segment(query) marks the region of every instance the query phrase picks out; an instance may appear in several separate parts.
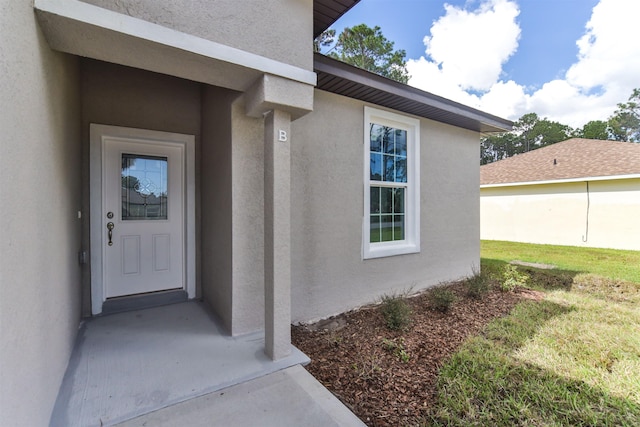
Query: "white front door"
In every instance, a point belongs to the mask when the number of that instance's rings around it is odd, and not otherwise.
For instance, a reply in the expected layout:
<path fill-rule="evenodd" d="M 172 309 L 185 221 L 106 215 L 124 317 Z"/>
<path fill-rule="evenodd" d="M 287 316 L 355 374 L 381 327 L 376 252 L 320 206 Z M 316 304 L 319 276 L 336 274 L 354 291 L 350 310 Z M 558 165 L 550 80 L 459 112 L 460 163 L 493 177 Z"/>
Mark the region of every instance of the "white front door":
<path fill-rule="evenodd" d="M 193 260 L 188 260 L 188 255 L 193 256 L 193 227 L 187 227 L 189 219 L 193 220 L 193 189 L 192 174 L 185 173 L 192 162 L 193 136 L 91 124 L 92 143 L 91 147 L 92 295 L 92 310 L 94 314 L 100 313 L 103 301 L 111 298 L 169 290 L 184 289 L 193 298 L 194 285 L 188 286 L 188 281 L 193 278 Z"/>
<path fill-rule="evenodd" d="M 105 138 L 103 179 L 105 189 L 103 211 L 104 232 L 108 235 L 105 250 L 105 297 L 109 298 L 164 290 L 184 288 L 183 241 L 184 228 L 183 155 L 181 147 L 168 143 L 139 142 L 128 140 Z"/>

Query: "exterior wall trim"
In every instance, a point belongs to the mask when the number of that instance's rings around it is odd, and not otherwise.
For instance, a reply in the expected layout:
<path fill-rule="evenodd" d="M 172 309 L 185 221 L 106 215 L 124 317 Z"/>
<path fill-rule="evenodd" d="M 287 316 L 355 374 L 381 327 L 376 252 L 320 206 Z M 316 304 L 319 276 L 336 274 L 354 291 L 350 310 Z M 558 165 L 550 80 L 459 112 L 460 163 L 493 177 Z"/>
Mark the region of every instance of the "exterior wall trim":
<path fill-rule="evenodd" d="M 255 78 L 263 73 L 277 75 L 298 82 L 314 86 L 316 82 L 316 75 L 313 71 L 304 69 L 212 41 L 181 32 L 139 19 L 76 0 L 34 0 L 34 6 L 50 46 L 54 49 L 86 56 L 91 51 L 90 44 L 97 42 L 87 35 L 93 34 L 100 39 L 105 30 L 153 43 L 165 48 L 173 48 L 183 53 L 187 53 L 215 61 L 238 66 L 256 73 Z M 66 37 L 69 22 L 76 26 L 80 24 L 86 37 Z"/>
<path fill-rule="evenodd" d="M 553 184 L 592 181 L 606 181 L 611 180 L 632 179 L 636 179 L 640 178 L 640 174 L 632 174 L 628 175 L 614 175 L 608 176 L 582 177 L 566 179 L 550 180 L 540 181 L 518 182 L 491 184 L 486 184 L 480 185 L 480 188 L 489 188 L 512 187 L 534 185 L 540 185 Z"/>

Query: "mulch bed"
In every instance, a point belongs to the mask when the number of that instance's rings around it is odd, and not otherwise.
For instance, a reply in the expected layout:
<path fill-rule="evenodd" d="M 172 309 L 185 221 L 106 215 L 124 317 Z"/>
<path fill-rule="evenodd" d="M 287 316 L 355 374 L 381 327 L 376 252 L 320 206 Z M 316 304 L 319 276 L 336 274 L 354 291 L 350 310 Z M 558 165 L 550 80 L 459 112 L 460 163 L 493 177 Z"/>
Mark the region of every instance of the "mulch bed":
<path fill-rule="evenodd" d="M 447 313 L 441 313 L 430 308 L 428 291 L 407 300 L 413 312 L 411 326 L 405 331 L 392 331 L 387 328 L 378 306 L 362 308 L 313 325 L 293 326 L 292 333 L 294 345 L 309 356 L 312 361 L 306 368 L 313 375 L 369 426 L 390 426 L 413 425 L 425 419 L 436 398 L 436 382 L 439 368 L 458 348 L 467 337 L 478 334 L 490 320 L 506 315 L 522 299 L 540 299 L 540 293 L 522 289 L 512 293 L 491 290 L 479 300 L 468 297 L 462 282 L 447 287 L 456 294 L 456 299 Z M 404 349 L 404 362 L 399 350 Z"/>

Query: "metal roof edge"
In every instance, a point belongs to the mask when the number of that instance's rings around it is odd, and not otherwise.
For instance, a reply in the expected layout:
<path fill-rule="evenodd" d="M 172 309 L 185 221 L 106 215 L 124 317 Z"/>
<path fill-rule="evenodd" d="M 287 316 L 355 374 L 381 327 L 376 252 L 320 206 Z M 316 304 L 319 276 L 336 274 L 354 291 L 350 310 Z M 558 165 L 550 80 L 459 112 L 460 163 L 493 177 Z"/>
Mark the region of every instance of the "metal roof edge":
<path fill-rule="evenodd" d="M 448 99 L 367 71 L 316 52 L 314 58 L 314 70 L 318 73 L 325 73 L 347 81 L 371 88 L 384 93 L 432 107 L 446 113 L 452 114 L 472 120 L 491 128 L 491 131 L 482 133 L 497 132 L 505 132 L 512 129 L 513 122 Z M 434 118 L 415 113 L 419 116 L 431 119 Z M 441 122 L 441 119 L 434 119 Z"/>
<path fill-rule="evenodd" d="M 340 18 L 362 0 L 343 0 L 339 1 L 333 0 L 313 0 L 313 35 L 314 39 L 329 28 Z M 321 12 L 323 10 L 330 11 L 329 14 Z M 319 16 L 324 15 L 327 19 L 323 19 Z"/>

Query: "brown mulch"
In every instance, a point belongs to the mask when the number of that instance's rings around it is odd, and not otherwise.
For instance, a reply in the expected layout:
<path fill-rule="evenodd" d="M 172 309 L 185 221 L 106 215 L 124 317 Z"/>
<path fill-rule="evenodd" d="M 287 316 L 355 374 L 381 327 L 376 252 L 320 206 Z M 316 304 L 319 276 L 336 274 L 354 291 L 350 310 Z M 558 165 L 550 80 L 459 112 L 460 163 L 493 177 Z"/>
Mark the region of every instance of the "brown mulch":
<path fill-rule="evenodd" d="M 388 330 L 378 307 L 369 307 L 350 312 L 314 325 L 296 326 L 292 328 L 293 344 L 311 358 L 311 362 L 306 368 L 313 375 L 369 426 L 389 426 L 414 425 L 425 420 L 429 410 L 435 402 L 437 374 L 440 367 L 456 350 L 467 337 L 478 334 L 491 319 L 506 315 L 521 299 L 540 299 L 538 291 L 520 290 L 510 293 L 491 290 L 479 300 L 468 297 L 461 282 L 448 286 L 457 296 L 448 313 L 441 313 L 430 308 L 428 291 L 407 300 L 413 312 L 411 326 L 403 332 Z M 399 352 L 403 347 L 409 359 L 402 361 Z"/>

